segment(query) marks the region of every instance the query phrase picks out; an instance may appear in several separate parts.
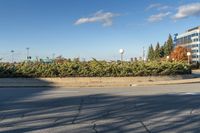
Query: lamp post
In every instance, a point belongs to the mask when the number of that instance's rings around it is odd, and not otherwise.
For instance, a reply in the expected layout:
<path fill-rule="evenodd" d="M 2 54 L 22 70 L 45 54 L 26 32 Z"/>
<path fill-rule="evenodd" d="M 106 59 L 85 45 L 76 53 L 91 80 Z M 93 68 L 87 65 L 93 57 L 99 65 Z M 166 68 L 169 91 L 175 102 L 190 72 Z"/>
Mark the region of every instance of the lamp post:
<path fill-rule="evenodd" d="M 121 54 L 121 61 L 123 61 L 123 55 L 125 51 L 123 50 L 125 49 L 119 49 L 119 53 Z"/>
<path fill-rule="evenodd" d="M 29 60 L 29 52 L 30 48 L 28 47 L 26 48 L 27 52 L 27 60 Z"/>
<path fill-rule="evenodd" d="M 13 64 L 14 60 L 14 50 L 11 50 L 11 61 Z"/>
<path fill-rule="evenodd" d="M 187 52 L 188 60 L 188 64 L 190 64 L 190 60 L 191 52 Z"/>
<path fill-rule="evenodd" d="M 167 62 L 169 60 L 169 56 L 166 56 Z"/>

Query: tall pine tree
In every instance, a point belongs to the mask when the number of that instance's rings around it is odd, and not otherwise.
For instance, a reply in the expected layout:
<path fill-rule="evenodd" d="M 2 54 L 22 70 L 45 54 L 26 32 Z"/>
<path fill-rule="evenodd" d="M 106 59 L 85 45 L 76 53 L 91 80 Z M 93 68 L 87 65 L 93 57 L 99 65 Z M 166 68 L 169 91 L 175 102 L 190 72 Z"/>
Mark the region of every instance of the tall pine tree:
<path fill-rule="evenodd" d="M 149 61 L 154 60 L 155 55 L 154 54 L 154 49 L 152 44 L 151 44 L 148 51 L 148 60 L 151 60 Z"/>
<path fill-rule="evenodd" d="M 159 42 L 158 42 L 155 48 L 154 55 L 154 59 L 159 60 L 160 58 L 160 46 Z"/>
<path fill-rule="evenodd" d="M 164 55 L 166 56 L 170 55 L 173 50 L 173 40 L 171 35 L 170 34 L 166 43 L 165 41 L 164 48 Z"/>
<path fill-rule="evenodd" d="M 160 51 L 160 58 L 163 58 L 165 56 L 164 51 L 164 46 L 161 46 Z"/>

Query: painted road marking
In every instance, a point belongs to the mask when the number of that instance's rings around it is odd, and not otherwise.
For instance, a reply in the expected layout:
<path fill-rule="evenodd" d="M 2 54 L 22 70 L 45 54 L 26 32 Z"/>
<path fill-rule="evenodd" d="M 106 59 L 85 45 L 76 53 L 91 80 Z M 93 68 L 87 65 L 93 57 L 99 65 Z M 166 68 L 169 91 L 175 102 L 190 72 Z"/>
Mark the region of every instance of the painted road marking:
<path fill-rule="evenodd" d="M 59 90 L 52 90 L 54 91 L 50 91 L 41 93 L 42 94 L 53 94 L 60 93 L 58 94 L 63 93 L 79 93 L 81 91 L 75 91 L 65 90 L 67 91 L 63 90 L 61 91 Z"/>

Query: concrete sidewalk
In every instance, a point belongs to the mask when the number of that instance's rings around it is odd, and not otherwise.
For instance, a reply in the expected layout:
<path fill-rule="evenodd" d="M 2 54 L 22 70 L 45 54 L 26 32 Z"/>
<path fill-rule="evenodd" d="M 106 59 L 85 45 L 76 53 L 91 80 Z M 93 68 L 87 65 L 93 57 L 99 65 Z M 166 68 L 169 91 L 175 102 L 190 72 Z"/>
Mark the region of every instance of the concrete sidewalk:
<path fill-rule="evenodd" d="M 156 85 L 166 85 L 181 84 L 187 84 L 196 83 L 200 83 L 200 78 L 191 78 L 193 79 L 189 79 L 177 80 L 170 80 L 166 81 L 168 80 L 164 81 L 158 81 L 146 82 L 142 82 L 134 85 L 133 83 L 133 86 L 141 86 Z"/>
<path fill-rule="evenodd" d="M 139 86 L 158 85 L 180 84 L 195 83 L 200 83 L 200 77 L 198 78 L 193 78 L 193 75 L 179 75 L 175 76 L 161 76 L 141 77 L 84 77 L 64 78 L 1 78 L 0 81 L 0 87 L 124 87 Z"/>

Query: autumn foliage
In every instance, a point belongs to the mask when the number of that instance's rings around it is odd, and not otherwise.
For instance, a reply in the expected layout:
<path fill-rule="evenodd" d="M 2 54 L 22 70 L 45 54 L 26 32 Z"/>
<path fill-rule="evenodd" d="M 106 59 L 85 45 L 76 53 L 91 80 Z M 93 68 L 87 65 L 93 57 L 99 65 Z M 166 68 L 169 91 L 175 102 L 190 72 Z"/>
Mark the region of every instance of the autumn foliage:
<path fill-rule="evenodd" d="M 175 48 L 171 54 L 171 59 L 174 59 L 176 61 L 186 61 L 188 59 L 187 55 L 188 49 L 184 47 L 179 46 Z"/>

